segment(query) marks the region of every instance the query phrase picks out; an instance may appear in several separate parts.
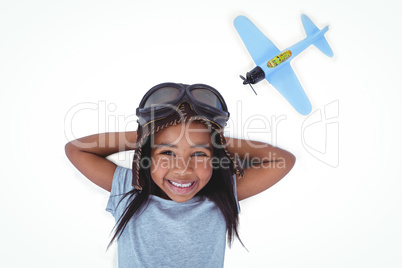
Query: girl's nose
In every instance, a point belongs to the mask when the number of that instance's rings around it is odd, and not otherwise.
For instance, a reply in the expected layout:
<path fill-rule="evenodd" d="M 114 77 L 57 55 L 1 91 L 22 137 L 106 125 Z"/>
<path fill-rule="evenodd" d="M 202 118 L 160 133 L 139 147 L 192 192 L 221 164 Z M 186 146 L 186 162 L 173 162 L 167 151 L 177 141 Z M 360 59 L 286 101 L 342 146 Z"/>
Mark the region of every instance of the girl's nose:
<path fill-rule="evenodd" d="M 192 168 L 191 164 L 189 160 L 186 161 L 186 159 L 181 157 L 177 157 L 175 160 L 175 162 L 173 168 L 173 172 L 181 175 L 188 174 L 192 173 Z"/>

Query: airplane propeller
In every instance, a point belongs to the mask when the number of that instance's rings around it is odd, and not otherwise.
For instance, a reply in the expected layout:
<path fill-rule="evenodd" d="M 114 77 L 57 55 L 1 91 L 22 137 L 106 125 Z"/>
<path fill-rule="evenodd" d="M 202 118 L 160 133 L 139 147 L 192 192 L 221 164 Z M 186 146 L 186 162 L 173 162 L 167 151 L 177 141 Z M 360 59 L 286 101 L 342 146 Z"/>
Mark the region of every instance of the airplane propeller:
<path fill-rule="evenodd" d="M 254 89 L 251 84 L 251 81 L 250 81 L 243 76 L 241 74 L 240 77 L 243 81 L 243 83 L 244 85 L 249 84 L 251 88 L 254 92 L 257 96 L 257 94 L 256 91 Z"/>

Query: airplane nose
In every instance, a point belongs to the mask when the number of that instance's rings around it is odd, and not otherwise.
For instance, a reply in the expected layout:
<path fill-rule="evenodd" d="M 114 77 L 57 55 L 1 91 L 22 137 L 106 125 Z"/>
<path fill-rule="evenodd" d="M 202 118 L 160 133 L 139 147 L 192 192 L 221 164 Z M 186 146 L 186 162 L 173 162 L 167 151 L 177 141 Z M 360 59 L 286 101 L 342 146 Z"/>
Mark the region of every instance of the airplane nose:
<path fill-rule="evenodd" d="M 251 89 L 254 91 L 255 95 L 257 95 L 257 91 L 256 93 L 252 85 L 250 84 L 255 84 L 249 79 L 251 79 L 249 73 L 248 73 L 246 74 L 247 78 L 244 78 L 244 76 L 240 75 L 240 78 L 243 79 L 243 85 L 248 85 L 246 84 L 250 85 Z"/>
<path fill-rule="evenodd" d="M 247 83 L 255 84 L 259 82 L 265 78 L 265 74 L 261 67 L 257 66 L 249 72 L 247 72 L 246 77 L 248 82 Z"/>

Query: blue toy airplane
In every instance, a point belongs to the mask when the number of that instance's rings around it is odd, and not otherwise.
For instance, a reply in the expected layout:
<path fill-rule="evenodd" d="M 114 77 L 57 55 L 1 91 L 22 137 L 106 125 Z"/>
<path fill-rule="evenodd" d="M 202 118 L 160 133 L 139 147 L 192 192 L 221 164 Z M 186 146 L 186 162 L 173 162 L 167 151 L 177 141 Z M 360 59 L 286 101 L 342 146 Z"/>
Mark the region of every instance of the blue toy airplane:
<path fill-rule="evenodd" d="M 303 89 L 290 64 L 291 60 L 311 45 L 315 45 L 321 52 L 330 57 L 333 57 L 333 52 L 323 35 L 328 31 L 328 26 L 320 30 L 306 15 L 302 15 L 301 18 L 307 37 L 294 45 L 286 49 L 281 51 L 246 17 L 242 16 L 238 16 L 234 21 L 235 27 L 257 66 L 246 74 L 246 78 L 240 76 L 243 80 L 243 84 L 254 84 L 265 78 L 270 83 L 278 90 L 299 113 L 303 115 L 309 114 L 312 109 L 310 102 Z"/>

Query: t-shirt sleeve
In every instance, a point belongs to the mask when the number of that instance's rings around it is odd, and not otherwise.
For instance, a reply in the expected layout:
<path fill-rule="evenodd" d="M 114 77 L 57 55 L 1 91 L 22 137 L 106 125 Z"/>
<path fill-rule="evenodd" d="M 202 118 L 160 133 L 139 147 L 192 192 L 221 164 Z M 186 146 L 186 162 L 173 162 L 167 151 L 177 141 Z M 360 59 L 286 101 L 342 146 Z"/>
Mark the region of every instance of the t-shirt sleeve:
<path fill-rule="evenodd" d="M 119 166 L 117 166 L 113 177 L 112 186 L 109 199 L 106 207 L 106 211 L 110 212 L 114 217 L 115 210 L 117 205 L 124 194 L 132 190 L 133 189 L 132 184 L 132 170 L 130 169 Z"/>

